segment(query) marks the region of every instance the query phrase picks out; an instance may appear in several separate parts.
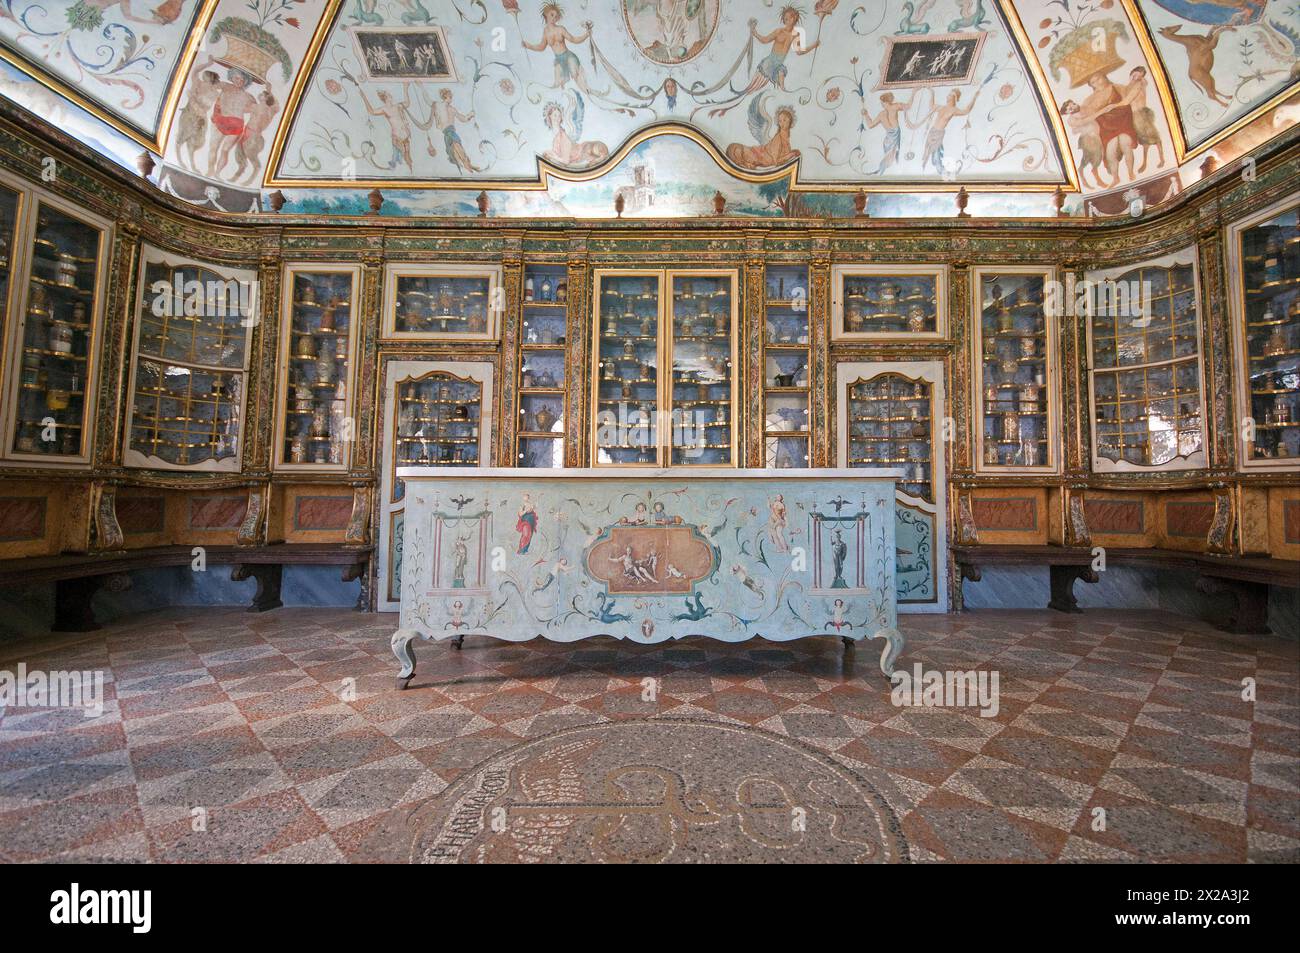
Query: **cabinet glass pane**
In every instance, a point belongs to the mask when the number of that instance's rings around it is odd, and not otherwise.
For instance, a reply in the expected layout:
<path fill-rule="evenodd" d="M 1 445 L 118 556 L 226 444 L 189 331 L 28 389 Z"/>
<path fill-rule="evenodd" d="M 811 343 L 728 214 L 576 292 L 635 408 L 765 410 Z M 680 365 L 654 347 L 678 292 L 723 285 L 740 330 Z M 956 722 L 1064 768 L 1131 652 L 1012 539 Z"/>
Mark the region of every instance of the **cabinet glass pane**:
<path fill-rule="evenodd" d="M 280 450 L 282 463 L 345 465 L 349 429 L 346 421 L 350 375 L 350 343 L 353 326 L 351 310 L 352 275 L 347 273 L 319 273 L 294 272 L 291 283 L 290 323 L 287 329 L 289 352 L 285 406 L 284 442 Z"/>
<path fill-rule="evenodd" d="M 932 275 L 897 276 L 846 274 L 843 279 L 844 332 L 850 333 L 892 334 L 936 332 L 937 328 L 937 278 Z"/>
<path fill-rule="evenodd" d="M 490 305 L 491 279 L 481 275 L 399 275 L 396 280 L 396 302 L 393 329 L 398 332 L 434 334 L 482 334 L 488 330 L 488 309 Z"/>
<path fill-rule="evenodd" d="M 564 456 L 567 319 L 567 270 L 562 266 L 530 266 L 525 270 L 523 312 L 523 340 L 520 347 L 519 389 L 520 411 L 516 465 L 522 467 L 562 468 Z"/>
<path fill-rule="evenodd" d="M 77 456 L 82 450 L 92 332 L 91 321 L 96 312 L 96 269 L 102 236 L 99 230 L 48 206 L 40 206 L 32 251 L 26 317 L 24 323 L 12 450 L 51 456 Z M 52 429 L 42 422 L 53 420 Z"/>
<path fill-rule="evenodd" d="M 1158 466 L 1195 453 L 1202 449 L 1201 390 L 1199 375 L 1199 344 L 1193 268 L 1190 264 L 1170 267 L 1147 267 L 1135 269 L 1094 287 L 1092 327 L 1094 423 L 1097 457 L 1138 466 Z"/>
<path fill-rule="evenodd" d="M 658 462 L 659 318 L 660 279 L 655 276 L 602 275 L 600 283 L 598 325 L 596 434 L 597 462 L 603 464 L 653 464 Z"/>
<path fill-rule="evenodd" d="M 240 452 L 240 441 L 252 294 L 249 282 L 229 279 L 214 271 L 191 264 L 175 265 L 164 262 L 145 263 L 136 354 L 135 386 L 129 449 L 179 467 L 236 459 Z"/>
<path fill-rule="evenodd" d="M 810 396 L 808 370 L 810 358 L 809 339 L 809 311 L 807 269 L 797 266 L 770 266 L 767 270 L 765 286 L 766 295 L 764 349 L 764 465 L 769 468 L 801 468 L 810 466 Z"/>
<path fill-rule="evenodd" d="M 1048 388 L 1049 339 L 1044 306 L 1044 277 L 1040 275 L 980 275 L 981 326 L 982 433 L 984 464 L 992 466 L 1046 466 L 1049 447 Z"/>
<path fill-rule="evenodd" d="M 867 380 L 857 381 L 849 387 L 847 415 L 849 430 L 848 463 L 850 467 L 900 467 L 906 472 L 898 484 L 899 490 L 930 502 L 934 502 L 932 463 L 933 386 L 925 381 L 914 381 L 900 374 L 882 374 Z"/>
<path fill-rule="evenodd" d="M 731 276 L 674 275 L 672 281 L 672 402 L 671 465 L 730 465 L 733 459 L 732 383 L 733 293 Z"/>
<path fill-rule="evenodd" d="M 394 466 L 479 466 L 482 387 L 480 382 L 443 372 L 432 372 L 417 379 L 398 382 L 396 390 L 397 403 Z M 394 501 L 404 498 L 404 482 L 393 474 Z"/>
<path fill-rule="evenodd" d="M 1300 458 L 1300 221 L 1300 210 L 1293 209 L 1241 233 L 1242 251 L 1246 354 L 1250 412 L 1255 421 L 1255 440 L 1246 446 L 1248 460 Z"/>

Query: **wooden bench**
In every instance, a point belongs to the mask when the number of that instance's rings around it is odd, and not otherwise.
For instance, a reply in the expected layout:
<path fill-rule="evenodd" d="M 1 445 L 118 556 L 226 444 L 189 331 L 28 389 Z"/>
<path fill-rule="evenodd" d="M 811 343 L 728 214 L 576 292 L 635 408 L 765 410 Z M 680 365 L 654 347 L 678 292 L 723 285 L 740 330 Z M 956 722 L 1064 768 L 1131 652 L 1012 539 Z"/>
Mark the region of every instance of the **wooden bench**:
<path fill-rule="evenodd" d="M 1105 565 L 1134 565 L 1196 573 L 1196 589 L 1210 595 L 1224 594 L 1232 597 L 1234 607 L 1227 617 L 1211 620 L 1220 630 L 1246 634 L 1267 633 L 1268 587 L 1272 585 L 1290 588 L 1300 587 L 1300 561 L 1253 557 L 1233 557 L 1151 548 L 1106 548 L 1104 552 Z M 1075 580 L 1096 583 L 1100 575 L 1092 567 L 1096 558 L 1090 549 L 1043 545 L 959 545 L 952 548 L 962 580 L 979 581 L 982 565 L 1047 565 L 1052 595 L 1047 607 L 1064 612 L 1081 612 L 1073 592 Z"/>
<path fill-rule="evenodd" d="M 217 545 L 200 547 L 168 546 L 90 554 L 73 554 L 0 560 L 0 587 L 50 582 L 55 584 L 55 618 L 52 632 L 81 632 L 99 629 L 92 606 L 93 596 L 102 588 L 118 592 L 130 589 L 130 570 L 191 565 L 201 547 L 205 563 L 233 566 L 230 579 L 237 581 L 255 579 L 257 586 L 249 611 L 259 612 L 283 606 L 280 595 L 284 565 L 341 565 L 344 583 L 364 576 L 374 547 L 324 543 L 286 543 L 260 546 Z"/>

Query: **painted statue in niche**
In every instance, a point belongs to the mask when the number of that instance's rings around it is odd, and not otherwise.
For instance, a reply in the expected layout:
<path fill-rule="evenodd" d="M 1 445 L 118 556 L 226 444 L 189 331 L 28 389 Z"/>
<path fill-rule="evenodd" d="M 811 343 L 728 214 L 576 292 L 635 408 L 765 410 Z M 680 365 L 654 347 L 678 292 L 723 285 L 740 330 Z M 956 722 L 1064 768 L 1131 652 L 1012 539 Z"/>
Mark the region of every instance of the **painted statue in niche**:
<path fill-rule="evenodd" d="M 676 65 L 691 60 L 702 52 L 712 39 L 719 20 L 720 0 L 620 0 L 624 21 L 629 35 L 641 53 L 654 62 L 665 65 Z"/>

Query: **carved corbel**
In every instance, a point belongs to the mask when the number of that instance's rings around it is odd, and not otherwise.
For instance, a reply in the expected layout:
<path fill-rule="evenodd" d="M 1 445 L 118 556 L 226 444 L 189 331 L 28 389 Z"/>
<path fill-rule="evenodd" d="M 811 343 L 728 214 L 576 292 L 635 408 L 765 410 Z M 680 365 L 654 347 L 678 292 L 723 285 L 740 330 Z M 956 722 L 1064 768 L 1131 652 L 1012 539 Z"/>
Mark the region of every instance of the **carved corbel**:
<path fill-rule="evenodd" d="M 269 483 L 249 488 L 247 506 L 245 516 L 236 536 L 236 544 L 250 546 L 264 544 L 266 540 L 267 512 L 270 490 Z"/>
<path fill-rule="evenodd" d="M 368 541 L 368 537 L 371 503 L 371 489 L 367 486 L 355 486 L 354 491 L 352 510 L 345 533 L 345 543 L 362 545 Z"/>
<path fill-rule="evenodd" d="M 978 543 L 978 535 L 976 526 L 974 522 L 971 501 L 970 490 L 958 489 L 956 512 L 957 512 L 956 545 L 973 545 Z"/>
<path fill-rule="evenodd" d="M 1234 530 L 1236 521 L 1235 515 L 1234 495 L 1230 486 L 1219 484 L 1212 487 L 1214 495 L 1214 513 L 1206 540 L 1207 552 L 1218 555 L 1234 555 Z"/>
<path fill-rule="evenodd" d="M 1064 491 L 1065 513 L 1065 545 L 1072 547 L 1092 547 L 1092 541 L 1086 518 L 1086 513 L 1084 504 L 1083 487 L 1066 487 Z"/>
<path fill-rule="evenodd" d="M 91 549 L 97 551 L 117 550 L 124 548 L 124 535 L 117 520 L 115 510 L 115 497 L 116 487 L 98 481 L 91 483 Z"/>

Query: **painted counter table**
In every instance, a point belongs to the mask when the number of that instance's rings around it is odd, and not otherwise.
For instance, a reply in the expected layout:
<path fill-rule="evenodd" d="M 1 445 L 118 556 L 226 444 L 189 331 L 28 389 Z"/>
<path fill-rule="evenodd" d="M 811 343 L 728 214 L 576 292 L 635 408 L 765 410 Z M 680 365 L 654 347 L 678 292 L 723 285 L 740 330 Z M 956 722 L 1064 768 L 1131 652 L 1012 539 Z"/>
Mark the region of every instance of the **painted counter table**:
<path fill-rule="evenodd" d="M 896 625 L 894 483 L 903 473 L 896 469 L 757 470 L 687 468 L 630 470 L 409 467 L 396 471 L 407 487 L 401 559 L 401 613 L 391 646 L 402 666 L 398 682 L 404 687 L 416 671 L 412 642 L 486 635 L 515 642 L 540 637 L 567 643 L 601 634 L 649 644 L 696 635 L 737 643 L 757 636 L 778 642 L 809 636 L 841 636 L 847 649 L 862 638 L 883 639 L 880 668 L 888 677 L 904 643 Z"/>

